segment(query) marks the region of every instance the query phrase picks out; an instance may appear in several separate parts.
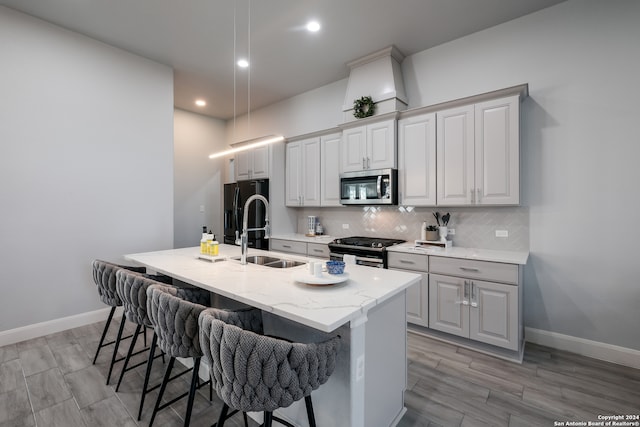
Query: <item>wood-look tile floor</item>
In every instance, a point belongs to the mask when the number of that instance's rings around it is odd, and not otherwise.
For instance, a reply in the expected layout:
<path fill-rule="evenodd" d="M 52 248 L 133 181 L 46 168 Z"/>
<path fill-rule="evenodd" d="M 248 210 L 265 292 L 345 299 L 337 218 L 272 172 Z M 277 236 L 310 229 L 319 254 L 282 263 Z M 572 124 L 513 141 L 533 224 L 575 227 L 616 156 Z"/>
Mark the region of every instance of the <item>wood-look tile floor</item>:
<path fill-rule="evenodd" d="M 544 347 L 527 344 L 524 364 L 518 365 L 414 334 L 409 332 L 408 388 L 404 398 L 407 412 L 398 426 L 553 426 L 555 421 L 583 421 L 596 420 L 598 415 L 640 414 L 640 371 Z M 126 373 L 119 391 L 115 391 L 121 363 L 116 366 L 109 386 L 105 385 L 111 354 L 111 346 L 102 350 L 95 366 L 91 363 L 104 323 L 97 323 L 0 348 L 0 427 L 31 426 L 147 426 L 157 394 L 153 392 L 147 396 L 142 421 L 136 422 L 138 402 L 144 374 L 144 366 Z M 222 403 L 215 397 L 210 403 L 207 388 L 202 388 L 196 397 L 191 426 L 208 426 L 215 422 Z M 186 403 L 183 399 L 158 414 L 155 426 L 182 426 Z M 167 400 L 188 389 L 188 375 L 171 384 L 167 390 Z M 164 366 L 158 358 L 153 370 L 152 382 L 160 381 Z M 241 417 L 236 416 L 224 424 L 232 427 L 242 426 Z M 124 355 L 129 344 L 126 340 L 119 353 Z M 112 325 L 109 336 L 114 337 L 118 325 Z M 128 324 L 125 330 L 133 332 L 133 326 Z"/>
<path fill-rule="evenodd" d="M 601 361 L 533 344 L 526 344 L 523 364 L 519 365 L 415 334 L 408 333 L 408 384 L 404 399 L 407 412 L 398 426 L 554 426 L 555 422 L 571 421 L 578 422 L 598 421 L 598 415 L 640 415 L 640 370 Z"/>

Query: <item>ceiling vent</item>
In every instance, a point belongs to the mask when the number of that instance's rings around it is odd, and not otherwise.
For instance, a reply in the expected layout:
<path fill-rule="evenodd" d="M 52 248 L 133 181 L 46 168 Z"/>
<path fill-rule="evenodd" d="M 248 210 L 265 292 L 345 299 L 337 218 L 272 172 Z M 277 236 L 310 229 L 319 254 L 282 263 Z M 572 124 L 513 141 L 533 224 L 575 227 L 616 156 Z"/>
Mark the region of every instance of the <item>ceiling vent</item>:
<path fill-rule="evenodd" d="M 347 91 L 343 107 L 344 123 L 357 120 L 353 114 L 353 107 L 354 101 L 364 96 L 370 96 L 376 105 L 374 116 L 406 109 L 408 104 L 400 64 L 405 57 L 394 45 L 383 49 L 346 64 L 350 69 Z"/>

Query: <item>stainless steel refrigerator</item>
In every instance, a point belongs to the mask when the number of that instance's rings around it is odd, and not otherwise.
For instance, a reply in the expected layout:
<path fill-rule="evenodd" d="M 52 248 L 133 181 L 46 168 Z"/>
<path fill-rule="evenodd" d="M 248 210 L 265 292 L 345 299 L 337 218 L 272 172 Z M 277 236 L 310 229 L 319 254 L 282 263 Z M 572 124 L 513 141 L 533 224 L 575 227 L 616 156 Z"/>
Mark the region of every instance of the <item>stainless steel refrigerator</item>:
<path fill-rule="evenodd" d="M 224 185 L 224 244 L 235 244 L 236 236 L 236 231 L 238 236 L 242 233 L 242 225 L 244 210 L 244 205 L 246 201 L 251 195 L 259 194 L 269 199 L 269 179 L 262 180 L 240 181 L 240 182 Z M 253 201 L 249 207 L 248 218 L 248 228 L 260 228 L 265 226 L 264 220 L 266 211 L 264 204 L 260 201 Z M 254 248 L 268 250 L 269 246 L 264 231 L 252 231 L 248 233 L 248 246 Z"/>

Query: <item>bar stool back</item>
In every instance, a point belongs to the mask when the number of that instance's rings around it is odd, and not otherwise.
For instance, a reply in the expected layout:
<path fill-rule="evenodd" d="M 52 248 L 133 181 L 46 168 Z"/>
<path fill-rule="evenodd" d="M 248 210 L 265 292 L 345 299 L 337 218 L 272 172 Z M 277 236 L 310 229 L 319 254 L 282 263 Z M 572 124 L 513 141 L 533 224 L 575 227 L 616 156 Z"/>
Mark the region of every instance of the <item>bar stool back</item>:
<path fill-rule="evenodd" d="M 145 378 L 139 406 L 138 420 L 140 420 L 146 394 L 159 386 L 153 387 L 147 390 L 153 361 L 155 357 L 155 350 L 157 342 L 157 336 L 154 330 L 150 347 L 134 353 L 134 350 L 137 338 L 142 328 L 154 327 L 147 313 L 147 287 L 154 285 L 161 285 L 166 284 L 172 279 L 167 276 L 155 276 L 137 273 L 121 269 L 116 274 L 117 284 L 117 292 L 123 304 L 124 314 L 127 320 L 137 325 L 116 387 L 116 392 L 118 391 L 124 376 L 125 372 L 147 363 Z M 149 350 L 148 360 L 129 367 L 129 362 L 132 356 Z"/>
<path fill-rule="evenodd" d="M 310 393 L 327 381 L 335 368 L 336 357 L 339 350 L 341 341 L 339 336 L 333 337 L 323 342 L 307 344 L 290 342 L 286 340 L 263 335 L 229 324 L 218 318 L 219 314 L 213 310 L 204 310 L 199 317 L 201 346 L 205 360 L 210 364 L 213 387 L 225 404 L 216 427 L 223 427 L 229 408 L 245 412 L 254 411 L 264 412 L 264 427 L 270 427 L 273 419 L 288 426 L 292 424 L 272 415 L 273 410 L 289 406 L 294 402 L 304 398 L 310 426 L 315 426 L 315 418 Z"/>
<path fill-rule="evenodd" d="M 177 288 L 155 284 L 147 287 L 147 312 L 157 336 L 157 345 L 170 359 L 167 365 L 162 383 L 149 425 L 152 426 L 158 411 L 180 399 L 188 395 L 187 409 L 184 421 L 185 427 L 189 425 L 195 392 L 198 387 L 198 373 L 202 354 L 199 341 L 198 315 L 207 308 L 204 304 L 208 304 L 210 299 L 209 292 L 198 288 Z M 171 378 L 171 374 L 176 357 L 192 358 L 194 363 L 190 391 L 160 406 L 166 387 Z M 212 383 L 208 381 L 199 386 Z"/>
<path fill-rule="evenodd" d="M 112 307 L 101 336 L 92 364 L 95 364 L 101 349 L 106 346 L 116 344 L 109 371 L 107 382 L 108 384 L 115 360 L 115 356 L 124 325 L 125 318 L 124 313 L 121 321 L 118 339 L 105 343 L 104 341 L 112 320 L 116 307 L 122 306 L 122 301 L 117 293 L 116 284 L 116 272 L 121 269 L 142 273 L 146 271 L 145 267 L 124 266 L 97 259 L 92 262 L 93 279 L 97 287 L 99 296 L 102 302 Z"/>

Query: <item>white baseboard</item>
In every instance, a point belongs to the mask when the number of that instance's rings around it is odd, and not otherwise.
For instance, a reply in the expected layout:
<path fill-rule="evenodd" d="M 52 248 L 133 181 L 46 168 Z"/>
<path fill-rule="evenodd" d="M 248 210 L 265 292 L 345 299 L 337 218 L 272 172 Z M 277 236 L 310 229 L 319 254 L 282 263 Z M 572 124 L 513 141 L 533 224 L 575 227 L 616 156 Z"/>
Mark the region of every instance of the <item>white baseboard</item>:
<path fill-rule="evenodd" d="M 40 337 L 100 321 L 107 319 L 111 307 L 88 312 L 66 317 L 52 320 L 0 332 L 0 347 L 26 340 Z M 121 316 L 123 308 L 119 307 L 113 317 Z"/>
<path fill-rule="evenodd" d="M 549 331 L 525 327 L 525 340 L 533 343 L 571 352 L 581 355 L 634 368 L 640 369 L 640 350 L 637 350 L 590 340 Z"/>

